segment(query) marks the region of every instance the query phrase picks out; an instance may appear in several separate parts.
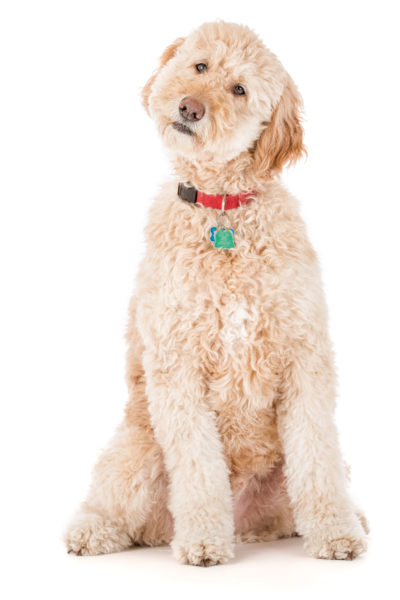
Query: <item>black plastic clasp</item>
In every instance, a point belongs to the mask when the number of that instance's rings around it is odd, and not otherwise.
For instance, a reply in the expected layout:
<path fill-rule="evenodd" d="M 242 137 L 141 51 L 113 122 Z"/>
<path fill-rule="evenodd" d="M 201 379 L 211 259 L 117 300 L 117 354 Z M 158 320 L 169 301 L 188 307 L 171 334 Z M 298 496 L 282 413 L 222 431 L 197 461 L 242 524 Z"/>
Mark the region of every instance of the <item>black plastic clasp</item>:
<path fill-rule="evenodd" d="M 178 183 L 178 196 L 182 199 L 188 202 L 192 203 L 196 203 L 197 195 L 197 189 L 194 187 L 190 187 L 186 186 L 182 183 Z"/>

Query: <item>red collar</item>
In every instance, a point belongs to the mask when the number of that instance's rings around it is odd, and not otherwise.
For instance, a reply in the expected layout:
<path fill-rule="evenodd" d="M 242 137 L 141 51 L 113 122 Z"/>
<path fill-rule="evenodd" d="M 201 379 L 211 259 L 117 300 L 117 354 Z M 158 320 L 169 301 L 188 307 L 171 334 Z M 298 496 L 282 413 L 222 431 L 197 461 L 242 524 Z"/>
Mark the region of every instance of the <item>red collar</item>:
<path fill-rule="evenodd" d="M 204 206 L 222 210 L 224 195 L 212 195 L 199 191 L 193 186 L 189 187 L 182 183 L 179 183 L 178 188 L 178 196 L 182 199 L 189 202 L 202 204 Z M 227 210 L 235 208 L 247 203 L 252 200 L 256 192 L 250 192 L 233 195 L 225 195 L 225 204 L 224 209 Z"/>

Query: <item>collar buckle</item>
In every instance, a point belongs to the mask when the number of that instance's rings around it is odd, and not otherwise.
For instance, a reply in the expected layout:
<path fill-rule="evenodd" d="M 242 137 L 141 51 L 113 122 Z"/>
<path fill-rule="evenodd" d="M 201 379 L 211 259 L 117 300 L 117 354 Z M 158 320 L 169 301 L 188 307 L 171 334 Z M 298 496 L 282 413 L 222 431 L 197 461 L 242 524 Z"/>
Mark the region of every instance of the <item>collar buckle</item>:
<path fill-rule="evenodd" d="M 188 202 L 192 203 L 196 203 L 197 199 L 197 194 L 198 192 L 196 188 L 192 186 L 189 186 L 189 187 L 182 183 L 179 183 L 178 188 L 178 196 L 182 199 Z"/>

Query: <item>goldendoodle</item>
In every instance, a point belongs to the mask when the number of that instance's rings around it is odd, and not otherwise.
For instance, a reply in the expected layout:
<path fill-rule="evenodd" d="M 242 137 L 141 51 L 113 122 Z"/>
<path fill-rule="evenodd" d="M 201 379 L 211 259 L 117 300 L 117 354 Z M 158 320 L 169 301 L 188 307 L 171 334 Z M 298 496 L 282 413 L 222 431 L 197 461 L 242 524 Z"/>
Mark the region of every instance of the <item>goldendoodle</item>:
<path fill-rule="evenodd" d="M 66 532 L 67 549 L 78 554 L 108 553 L 136 545 L 170 544 L 176 558 L 183 563 L 206 566 L 225 562 L 233 556 L 235 541 L 273 540 L 294 535 L 303 536 L 306 552 L 318 558 L 351 559 L 366 549 L 367 523 L 348 495 L 346 469 L 340 450 L 333 416 L 335 403 L 335 372 L 317 256 L 311 246 L 295 200 L 278 181 L 281 168 L 304 154 L 303 133 L 300 117 L 301 100 L 295 85 L 276 57 L 249 28 L 241 25 L 218 22 L 204 24 L 185 38 L 179 38 L 164 51 L 158 69 L 142 90 L 143 102 L 170 152 L 176 177 L 164 185 L 152 205 L 146 230 L 147 250 L 138 272 L 128 327 L 127 380 L 130 395 L 122 423 L 96 465 L 89 495 Z"/>

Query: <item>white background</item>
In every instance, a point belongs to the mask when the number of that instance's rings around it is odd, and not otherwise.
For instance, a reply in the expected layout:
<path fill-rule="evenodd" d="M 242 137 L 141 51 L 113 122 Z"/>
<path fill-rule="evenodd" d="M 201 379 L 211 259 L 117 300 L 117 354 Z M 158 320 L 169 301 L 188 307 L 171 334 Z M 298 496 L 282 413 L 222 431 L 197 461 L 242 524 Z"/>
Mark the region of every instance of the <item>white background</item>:
<path fill-rule="evenodd" d="M 399 362 L 398 276 L 399 182 L 399 54 L 396 2 L 316 1 L 144 1 L 11 1 L 0 2 L 0 11 L 1 377 L 1 540 L 4 598 L 110 598 L 166 595 L 216 598 L 255 593 L 274 598 L 350 597 L 379 593 L 394 598 L 398 550 Z M 86 492 L 92 465 L 121 418 L 126 396 L 124 380 L 124 334 L 128 301 L 142 250 L 147 208 L 160 183 L 169 175 L 169 166 L 154 127 L 141 106 L 139 94 L 165 45 L 205 21 L 218 18 L 251 25 L 282 61 L 298 85 L 304 99 L 308 160 L 283 175 L 288 187 L 299 197 L 311 239 L 321 259 L 340 382 L 337 416 L 344 456 L 353 469 L 352 493 L 368 515 L 372 528 L 369 554 L 353 562 L 318 561 L 305 556 L 299 539 L 238 547 L 234 562 L 207 570 L 176 564 L 168 548 L 140 549 L 103 557 L 79 558 L 67 555 L 59 538 L 71 514 Z"/>

